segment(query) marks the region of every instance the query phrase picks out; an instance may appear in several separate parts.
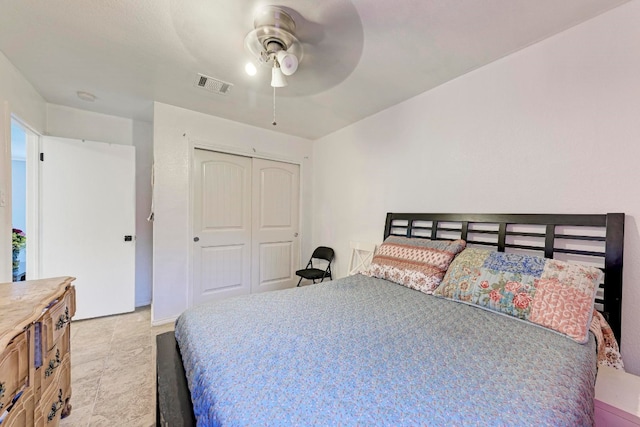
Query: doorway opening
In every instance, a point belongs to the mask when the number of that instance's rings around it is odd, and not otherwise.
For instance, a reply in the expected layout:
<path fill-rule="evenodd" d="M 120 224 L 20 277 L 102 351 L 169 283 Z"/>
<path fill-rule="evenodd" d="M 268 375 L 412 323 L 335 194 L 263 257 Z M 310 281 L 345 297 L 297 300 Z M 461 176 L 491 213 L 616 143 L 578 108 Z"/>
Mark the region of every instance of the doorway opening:
<path fill-rule="evenodd" d="M 17 121 L 13 119 L 11 121 L 11 148 L 12 198 L 12 273 L 13 281 L 22 281 L 26 280 L 26 266 L 27 262 L 26 255 L 27 229 L 27 206 L 26 202 L 27 196 L 27 133 L 24 127 Z"/>
<path fill-rule="evenodd" d="M 39 144 L 39 135 L 17 118 L 11 117 L 11 175 L 12 191 L 11 196 L 12 212 L 12 281 L 19 281 L 39 279 L 39 210 L 39 171 L 38 166 Z"/>

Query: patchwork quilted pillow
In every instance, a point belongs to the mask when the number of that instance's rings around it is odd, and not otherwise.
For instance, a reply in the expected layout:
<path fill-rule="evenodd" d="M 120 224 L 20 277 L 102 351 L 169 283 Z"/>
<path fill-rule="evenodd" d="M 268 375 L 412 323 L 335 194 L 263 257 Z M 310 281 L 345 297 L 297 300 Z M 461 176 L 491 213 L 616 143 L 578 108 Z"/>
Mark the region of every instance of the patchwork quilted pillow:
<path fill-rule="evenodd" d="M 368 269 L 363 274 L 373 277 L 385 279 L 428 294 L 432 293 L 439 285 L 446 271 L 454 257 L 463 250 L 466 244 L 464 240 L 448 241 L 433 241 L 426 239 L 389 236 L 378 249 Z"/>
<path fill-rule="evenodd" d="M 587 342 L 594 305 L 595 293 L 603 274 L 599 269 L 535 256 L 496 252 L 472 248 L 467 248 L 455 260 L 449 268 L 444 279 L 433 295 L 460 301 L 511 316 L 557 331 L 581 343 Z"/>

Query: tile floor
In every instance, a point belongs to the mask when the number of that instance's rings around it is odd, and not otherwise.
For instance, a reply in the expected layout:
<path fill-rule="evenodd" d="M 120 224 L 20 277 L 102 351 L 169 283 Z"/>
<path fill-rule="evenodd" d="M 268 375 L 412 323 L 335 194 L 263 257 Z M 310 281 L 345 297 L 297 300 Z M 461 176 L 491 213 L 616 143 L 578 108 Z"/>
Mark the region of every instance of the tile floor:
<path fill-rule="evenodd" d="M 72 395 L 71 400 L 72 410 L 70 416 L 62 420 L 61 427 L 111 426 L 144 427 L 155 425 L 155 335 L 174 329 L 172 323 L 157 327 L 150 327 L 150 307 L 145 307 L 128 314 L 71 322 L 71 355 Z"/>

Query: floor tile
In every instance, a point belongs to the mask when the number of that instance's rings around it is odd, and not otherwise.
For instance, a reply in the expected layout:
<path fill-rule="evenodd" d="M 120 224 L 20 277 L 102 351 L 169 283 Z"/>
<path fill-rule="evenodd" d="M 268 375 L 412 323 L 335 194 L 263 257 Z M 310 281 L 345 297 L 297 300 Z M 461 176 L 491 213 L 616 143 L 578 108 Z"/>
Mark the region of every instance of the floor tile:
<path fill-rule="evenodd" d="M 107 382 L 102 381 L 98 394 L 94 408 L 92 417 L 98 417 L 108 419 L 117 419 L 121 425 L 130 425 L 129 423 L 152 413 L 155 391 L 146 380 L 144 376 L 133 377 L 128 374 L 128 381 L 124 382 L 118 382 L 111 385 Z"/>
<path fill-rule="evenodd" d="M 76 408 L 72 403 L 72 408 L 71 412 L 67 418 L 61 420 L 60 425 L 66 427 L 86 427 L 90 426 L 90 421 L 93 407 Z"/>
<path fill-rule="evenodd" d="M 74 409 L 88 409 L 93 410 L 95 404 L 100 383 L 100 378 L 94 379 L 88 378 L 77 380 L 72 377 L 72 393 L 70 401 L 71 404 Z"/>
<path fill-rule="evenodd" d="M 114 328 L 117 322 L 117 316 L 110 316 L 106 317 L 76 321 L 72 321 L 71 326 L 74 329 L 78 329 L 78 332 L 82 331 L 86 329 L 99 329 Z"/>
<path fill-rule="evenodd" d="M 80 340 L 84 341 L 89 340 L 103 342 L 110 342 L 117 324 L 103 324 L 95 326 L 89 325 L 84 325 L 79 328 L 74 329 L 78 329 L 75 333 L 71 333 L 74 340 Z"/>
<path fill-rule="evenodd" d="M 108 426 L 147 427 L 155 425 L 155 336 L 158 331 L 173 330 L 172 324 L 159 328 L 151 328 L 150 309 L 147 307 L 128 314 L 73 322 L 71 335 L 72 393 L 71 401 L 72 409 L 71 415 L 60 423 L 62 427 L 72 426 L 93 427 Z"/>
<path fill-rule="evenodd" d="M 131 324 L 137 322 L 143 322 L 148 326 L 151 321 L 150 310 L 145 308 L 146 309 L 139 309 L 133 312 L 120 315 L 116 316 L 117 323 Z"/>
<path fill-rule="evenodd" d="M 92 379 L 99 380 L 105 367 L 106 362 L 106 358 L 103 358 L 91 360 L 81 363 L 73 363 L 74 361 L 72 357 L 71 373 L 73 378 L 78 380 L 87 378 Z"/>
<path fill-rule="evenodd" d="M 109 355 L 111 347 L 111 343 L 100 343 L 100 342 L 92 344 L 78 344 L 73 341 L 71 343 L 71 365 L 84 363 L 89 361 L 93 361 L 101 359 L 105 359 Z"/>
<path fill-rule="evenodd" d="M 154 345 L 155 337 L 148 333 L 131 336 L 127 338 L 123 338 L 112 342 L 109 354 L 111 356 L 115 354 L 134 351 L 142 347 L 151 347 Z"/>
<path fill-rule="evenodd" d="M 147 323 L 146 327 L 135 326 L 126 329 L 122 328 L 118 328 L 114 331 L 112 339 L 114 341 L 123 341 L 128 340 L 133 338 L 138 339 L 150 338 L 151 334 L 150 326 Z"/>

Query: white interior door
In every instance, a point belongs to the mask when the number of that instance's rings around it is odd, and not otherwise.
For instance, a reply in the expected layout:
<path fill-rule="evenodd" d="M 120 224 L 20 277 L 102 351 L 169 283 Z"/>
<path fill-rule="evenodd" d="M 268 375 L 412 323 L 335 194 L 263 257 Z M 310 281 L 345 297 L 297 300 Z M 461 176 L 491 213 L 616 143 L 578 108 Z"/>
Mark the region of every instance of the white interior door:
<path fill-rule="evenodd" d="M 211 300 L 249 293 L 251 288 L 251 158 L 231 155 L 197 149 L 194 152 L 193 179 L 194 192 L 193 203 L 193 280 L 192 303 L 195 305 Z"/>
<path fill-rule="evenodd" d="M 252 293 L 293 287 L 297 282 L 295 272 L 299 264 L 299 165 L 253 158 L 253 183 L 252 187 L 253 225 L 253 234 L 252 285 L 251 289 Z"/>
<path fill-rule="evenodd" d="M 43 160 L 41 164 L 41 216 L 40 277 L 75 276 L 77 309 L 74 320 L 134 311 L 135 304 L 135 149 L 131 146 L 48 137 L 44 137 L 42 145 Z"/>

